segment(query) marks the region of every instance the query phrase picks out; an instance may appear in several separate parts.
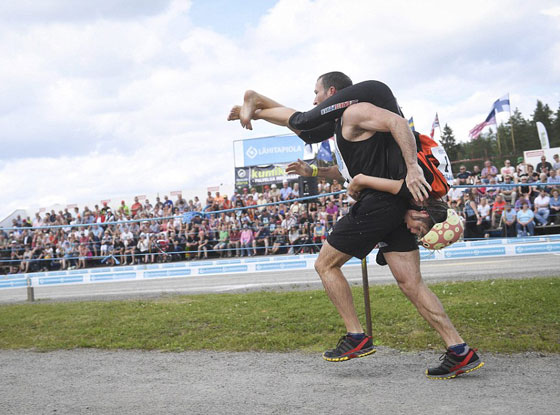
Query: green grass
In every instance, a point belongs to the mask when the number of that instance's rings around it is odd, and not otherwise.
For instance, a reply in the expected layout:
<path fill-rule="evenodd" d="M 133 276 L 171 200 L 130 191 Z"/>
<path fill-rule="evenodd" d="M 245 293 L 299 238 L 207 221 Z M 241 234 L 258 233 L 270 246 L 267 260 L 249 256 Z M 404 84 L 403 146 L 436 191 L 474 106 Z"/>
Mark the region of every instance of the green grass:
<path fill-rule="evenodd" d="M 47 350 L 81 348 L 163 350 L 168 351 L 198 350 L 245 351 L 249 350 L 322 352 L 325 348 L 333 346 L 344 331 L 343 323 L 323 291 L 290 292 L 178 296 L 153 300 L 97 302 L 41 303 L 0 306 L 0 348 Z M 523 280 L 501 280 L 435 284 L 430 286 L 439 297 L 455 325 L 466 341 L 484 351 L 497 352 L 515 352 L 532 351 L 560 353 L 560 278 L 539 278 Z M 374 338 L 377 344 L 404 350 L 443 349 L 444 344 L 394 285 L 371 286 Z M 363 316 L 363 300 L 361 288 L 354 288 L 353 292 L 359 314 Z"/>

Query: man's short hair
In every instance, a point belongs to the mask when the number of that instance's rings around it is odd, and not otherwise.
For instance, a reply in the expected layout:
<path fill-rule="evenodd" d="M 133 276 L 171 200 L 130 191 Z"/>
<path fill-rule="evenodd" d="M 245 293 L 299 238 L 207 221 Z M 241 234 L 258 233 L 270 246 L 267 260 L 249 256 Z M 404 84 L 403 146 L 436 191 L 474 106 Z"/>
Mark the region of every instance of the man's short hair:
<path fill-rule="evenodd" d="M 336 71 L 326 73 L 317 78 L 320 79 L 322 83 L 325 90 L 328 90 L 332 85 L 337 90 L 341 90 L 352 85 L 352 81 L 346 74 Z"/>

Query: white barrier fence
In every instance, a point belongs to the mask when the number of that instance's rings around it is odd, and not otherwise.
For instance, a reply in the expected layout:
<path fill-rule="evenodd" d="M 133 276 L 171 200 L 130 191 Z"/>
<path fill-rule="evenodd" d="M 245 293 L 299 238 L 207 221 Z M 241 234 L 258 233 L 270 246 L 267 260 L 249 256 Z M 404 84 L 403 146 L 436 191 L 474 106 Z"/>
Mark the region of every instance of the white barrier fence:
<path fill-rule="evenodd" d="M 221 275 L 245 273 L 255 273 L 277 271 L 293 271 L 313 268 L 317 254 L 265 256 L 225 259 L 218 259 L 210 261 L 196 261 L 98 268 L 7 275 L 0 278 L 0 289 L 78 284 L 85 284 L 115 282 L 212 275 Z M 560 234 L 540 237 L 510 238 L 461 242 L 439 251 L 429 251 L 420 247 L 421 260 L 425 261 L 480 257 L 492 257 L 554 253 L 560 253 Z M 367 263 L 375 263 L 376 249 L 367 256 Z M 346 266 L 359 266 L 362 262 L 354 257 Z"/>

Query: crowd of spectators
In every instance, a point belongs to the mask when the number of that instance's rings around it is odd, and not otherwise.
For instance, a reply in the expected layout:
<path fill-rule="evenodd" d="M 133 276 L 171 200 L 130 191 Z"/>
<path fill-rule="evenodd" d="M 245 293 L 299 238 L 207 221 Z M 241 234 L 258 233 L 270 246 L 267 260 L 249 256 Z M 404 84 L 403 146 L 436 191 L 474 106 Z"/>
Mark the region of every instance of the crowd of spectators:
<path fill-rule="evenodd" d="M 300 196 L 297 182 L 267 185 L 260 188 L 245 188 L 229 197 L 218 192 L 209 192 L 204 202 L 197 197 L 187 201 L 180 194 L 174 202 L 165 195 L 162 200 L 158 197 L 153 204 L 147 199 L 139 200 L 137 196 L 129 207 L 124 200 L 116 207 L 104 203 L 92 207 L 66 209 L 56 212 L 36 213 L 34 218 L 14 219 L 11 231 L 0 229 L 0 273 L 10 273 L 73 269 L 95 266 L 109 266 L 199 259 L 213 257 L 233 257 L 289 253 L 318 252 L 330 229 L 337 220 L 348 212 L 350 202 L 345 193 L 325 196 L 320 195 L 344 190 L 339 182 L 321 180 L 318 184 L 319 196 L 308 204 L 293 200 Z M 478 184 L 484 187 L 467 189 L 453 188 L 448 195 L 448 204 L 466 219 L 465 238 L 484 238 L 496 233 L 507 237 L 534 234 L 536 225 L 560 224 L 560 162 L 556 154 L 552 163 L 543 158 L 535 168 L 520 158 L 515 168 L 508 159 L 500 169 L 487 160 L 482 169 L 475 165 L 472 172 L 461 165 L 455 175 L 454 184 Z M 495 187 L 497 183 L 516 184 L 510 188 Z M 217 212 L 241 207 L 246 209 L 225 212 Z M 134 222 L 116 224 L 110 223 L 130 220 Z M 281 202 L 274 205 L 258 206 L 273 202 Z"/>
<path fill-rule="evenodd" d="M 526 163 L 520 156 L 517 166 L 513 166 L 510 160 L 505 160 L 504 166 L 498 169 L 490 160 L 486 160 L 482 169 L 474 165 L 472 173 L 462 164 L 454 179 L 454 185 L 474 184 L 485 186 L 476 188 L 452 188 L 448 195 L 448 204 L 466 219 L 465 238 L 476 238 L 489 237 L 492 233 L 508 237 L 534 235 L 536 226 L 560 225 L 560 202 L 559 198 L 560 182 L 560 160 L 558 155 L 554 155 L 554 160 L 550 163 L 544 155 L 536 166 Z M 510 187 L 495 187 L 498 183 L 515 185 Z"/>
<path fill-rule="evenodd" d="M 130 206 L 123 200 L 116 208 L 104 203 L 93 207 L 75 208 L 36 214 L 34 218 L 14 218 L 11 231 L 0 229 L 0 265 L 2 273 L 11 273 L 74 269 L 103 265 L 107 266 L 187 260 L 215 257 L 233 257 L 290 253 L 317 252 L 333 224 L 348 211 L 348 201 L 345 193 L 319 197 L 308 204 L 292 200 L 300 197 L 298 183 L 285 182 L 279 187 L 275 184 L 263 186 L 259 192 L 256 188 L 245 188 L 229 197 L 218 192 L 209 192 L 204 202 L 197 197 L 187 202 L 180 194 L 174 202 L 165 195 L 162 200 L 158 197 L 153 204 L 147 199 L 140 201 L 137 196 Z M 323 194 L 340 191 L 343 187 L 335 180 L 331 183 L 323 180 L 318 184 L 319 192 Z M 250 207 L 279 201 L 277 205 Z M 217 212 L 241 207 L 246 209 L 225 212 Z M 130 223 L 114 224 L 110 222 L 130 221 Z M 36 229 L 46 226 L 51 228 Z"/>

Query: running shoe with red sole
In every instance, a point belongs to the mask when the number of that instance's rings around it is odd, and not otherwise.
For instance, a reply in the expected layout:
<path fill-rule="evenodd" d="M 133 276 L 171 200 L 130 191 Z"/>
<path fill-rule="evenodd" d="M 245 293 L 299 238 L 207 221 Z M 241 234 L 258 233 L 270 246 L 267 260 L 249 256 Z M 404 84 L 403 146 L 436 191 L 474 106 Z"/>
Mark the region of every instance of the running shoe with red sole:
<path fill-rule="evenodd" d="M 346 335 L 341 337 L 335 349 L 325 351 L 323 355 L 323 359 L 330 362 L 339 362 L 346 361 L 351 359 L 364 357 L 372 354 L 376 352 L 376 350 L 373 344 L 371 336 L 367 336 L 360 340 L 355 340 L 350 336 Z"/>
<path fill-rule="evenodd" d="M 478 369 L 482 368 L 484 364 L 476 353 L 477 349 L 470 349 L 465 356 L 458 356 L 450 350 L 448 350 L 440 357 L 441 363 L 439 366 L 427 369 L 425 373 L 428 378 L 436 380 L 445 380 L 454 378 L 460 375 L 467 374 Z"/>

